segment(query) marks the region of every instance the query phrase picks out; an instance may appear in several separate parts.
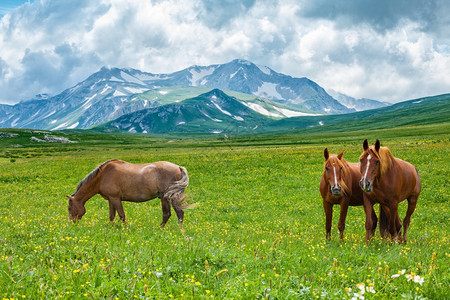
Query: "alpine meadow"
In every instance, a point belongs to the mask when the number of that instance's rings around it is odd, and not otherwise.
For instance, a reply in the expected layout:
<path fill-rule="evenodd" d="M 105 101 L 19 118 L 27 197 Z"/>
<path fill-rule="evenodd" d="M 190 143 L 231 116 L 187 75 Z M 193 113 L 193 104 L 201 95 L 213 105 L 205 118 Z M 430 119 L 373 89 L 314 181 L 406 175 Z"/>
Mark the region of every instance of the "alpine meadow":
<path fill-rule="evenodd" d="M 245 136 L 214 138 L 209 136 L 180 138 L 174 135 L 160 136 L 98 133 L 87 131 L 68 131 L 56 132 L 9 129 L 1 129 L 0 187 L 1 191 L 0 212 L 0 298 L 8 299 L 280 299 L 445 299 L 449 293 L 449 173 L 450 129 L 448 119 L 435 124 L 413 125 L 393 128 L 348 130 L 322 132 L 306 130 L 274 135 Z M 339 208 L 335 207 L 330 241 L 325 237 L 325 220 L 319 186 L 324 160 L 323 151 L 326 146 L 331 153 L 343 153 L 348 162 L 358 162 L 365 137 L 371 144 L 378 138 L 395 156 L 416 165 L 422 181 L 422 191 L 408 231 L 408 243 L 402 244 L 381 238 L 378 229 L 369 243 L 365 241 L 365 216 L 362 206 L 349 207 L 343 241 L 339 241 L 338 222 Z M 87 202 L 84 218 L 76 223 L 69 221 L 66 195 L 72 194 L 81 180 L 98 165 L 113 158 L 135 163 L 170 161 L 188 169 L 190 181 L 186 191 L 191 208 L 185 211 L 183 234 L 174 213 L 164 228 L 160 230 L 161 204 L 159 198 L 142 203 L 123 202 L 128 222 L 109 221 L 108 203 L 97 195 Z M 399 215 L 403 219 L 407 205 L 405 201 L 399 204 Z M 59 139 L 70 143 L 50 143 Z"/>
<path fill-rule="evenodd" d="M 181 0 L 0 0 L 0 300 L 208 300 L 450 300 L 450 0 L 371 1 L 367 0 L 247 0 L 243 1 Z"/>

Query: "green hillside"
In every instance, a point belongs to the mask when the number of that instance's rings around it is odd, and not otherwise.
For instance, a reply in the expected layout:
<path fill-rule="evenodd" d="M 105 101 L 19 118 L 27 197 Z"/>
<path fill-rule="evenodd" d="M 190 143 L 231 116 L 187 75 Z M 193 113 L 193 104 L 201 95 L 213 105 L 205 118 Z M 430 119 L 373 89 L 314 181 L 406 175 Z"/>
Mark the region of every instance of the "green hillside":
<path fill-rule="evenodd" d="M 94 129 L 97 130 L 107 132 L 115 131 L 116 129 L 135 133 L 167 133 L 171 132 L 194 133 L 211 133 L 216 134 L 220 133 L 239 132 L 246 133 L 268 122 L 270 119 L 256 112 L 245 105 L 237 99 L 229 96 L 220 90 L 216 89 L 193 98 L 187 99 L 179 103 L 173 103 L 150 109 L 146 109 L 123 116 L 115 120 L 99 126 Z"/>
<path fill-rule="evenodd" d="M 223 100 L 222 104 L 231 115 L 226 115 L 211 103 L 209 98 L 212 91 L 186 100 L 161 106 L 156 108 L 139 111 L 94 128 L 95 132 L 109 132 L 124 131 L 145 133 L 172 134 L 183 133 L 185 137 L 209 134 L 219 135 L 223 134 L 230 135 L 283 135 L 295 132 L 303 133 L 353 131 L 373 129 L 385 129 L 409 126 L 440 124 L 446 124 L 450 127 L 450 94 L 422 98 L 401 102 L 388 107 L 348 114 L 338 115 L 305 116 L 286 118 L 276 118 L 258 113 L 248 107 L 248 101 L 267 111 L 274 108 L 272 101 L 256 98 L 246 100 L 247 104 L 236 98 L 228 95 L 219 90 L 215 90 Z"/>
<path fill-rule="evenodd" d="M 411 126 L 444 123 L 449 123 L 450 117 L 450 93 L 438 96 L 421 98 L 398 103 L 388 107 L 348 114 L 342 115 L 332 115 L 322 116 L 286 118 L 269 124 L 265 129 L 268 131 L 277 131 L 297 129 L 302 129 L 308 132 L 343 131 L 348 131 L 372 129 L 384 129 L 405 126 Z"/>
<path fill-rule="evenodd" d="M 212 88 L 195 86 L 182 87 L 180 86 L 169 86 L 167 87 L 159 87 L 134 96 L 133 101 L 150 101 L 154 102 L 156 101 L 161 105 L 172 104 L 179 103 L 186 99 L 190 99 L 213 90 Z M 223 90 L 224 93 L 229 96 L 237 99 L 246 103 L 253 103 L 258 105 L 266 110 L 270 113 L 277 114 L 281 113 L 275 108 L 285 109 L 293 112 L 316 113 L 312 111 L 302 109 L 287 105 L 267 99 L 252 95 L 229 90 Z"/>

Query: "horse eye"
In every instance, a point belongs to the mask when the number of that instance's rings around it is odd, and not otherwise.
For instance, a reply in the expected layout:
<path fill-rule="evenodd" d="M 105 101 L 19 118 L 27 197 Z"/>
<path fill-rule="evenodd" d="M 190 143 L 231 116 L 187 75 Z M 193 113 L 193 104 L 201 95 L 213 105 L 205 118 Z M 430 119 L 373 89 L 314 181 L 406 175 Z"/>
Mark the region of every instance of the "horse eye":
<path fill-rule="evenodd" d="M 378 165 L 379 163 L 379 161 L 376 161 L 375 164 Z"/>
<path fill-rule="evenodd" d="M 364 160 L 360 159 L 360 163 L 362 163 L 362 161 Z"/>
<path fill-rule="evenodd" d="M 327 167 L 324 168 L 328 171 L 330 169 Z"/>

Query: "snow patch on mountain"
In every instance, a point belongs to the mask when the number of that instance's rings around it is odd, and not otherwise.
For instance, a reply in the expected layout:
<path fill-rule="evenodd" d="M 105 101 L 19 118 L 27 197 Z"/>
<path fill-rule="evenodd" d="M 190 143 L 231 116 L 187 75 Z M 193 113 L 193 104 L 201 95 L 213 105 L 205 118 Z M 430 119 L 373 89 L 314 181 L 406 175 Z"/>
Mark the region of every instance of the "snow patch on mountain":
<path fill-rule="evenodd" d="M 50 117 L 52 115 L 56 113 L 56 110 L 54 110 L 52 111 L 43 117 L 44 118 Z"/>
<path fill-rule="evenodd" d="M 141 88 L 125 87 L 127 88 L 123 88 L 131 94 L 138 94 L 143 93 L 149 90 L 148 88 Z"/>
<path fill-rule="evenodd" d="M 96 94 L 93 95 L 87 99 L 83 105 L 82 106 L 83 109 L 85 110 L 89 109 L 92 105 L 91 101 L 98 95 Z"/>
<path fill-rule="evenodd" d="M 243 104 L 253 110 L 263 115 L 273 117 L 284 117 L 282 116 L 284 115 L 272 112 L 271 112 L 266 109 L 259 104 L 255 103 L 251 103 L 241 102 Z"/>
<path fill-rule="evenodd" d="M 210 116 L 204 111 L 201 111 L 202 114 L 206 117 L 213 121 L 218 122 L 222 122 L 222 120 L 217 119 Z"/>
<path fill-rule="evenodd" d="M 115 90 L 115 92 L 113 94 L 114 97 L 125 96 L 127 95 L 121 91 L 117 90 Z"/>
<path fill-rule="evenodd" d="M 142 81 L 147 81 L 158 80 L 162 78 L 163 77 L 162 74 L 152 74 L 149 73 L 145 74 L 138 74 L 134 77 Z"/>
<path fill-rule="evenodd" d="M 140 85 L 144 85 L 146 84 L 137 78 L 128 74 L 123 71 L 121 71 L 120 75 L 125 81 L 135 83 Z"/>
<path fill-rule="evenodd" d="M 209 75 L 213 74 L 213 73 L 216 69 L 216 67 L 210 67 L 208 68 L 202 68 L 198 71 L 193 68 L 188 71 L 192 74 L 191 81 L 191 85 L 193 86 L 197 86 L 199 85 L 198 82 L 201 78 L 202 79 L 204 80 L 201 82 L 201 85 L 205 84 L 207 82 L 204 82 L 205 80 L 203 78 Z"/>
<path fill-rule="evenodd" d="M 241 59 L 237 59 L 236 62 L 240 64 L 245 65 L 251 66 L 253 63 L 247 60 Z"/>
<path fill-rule="evenodd" d="M 111 76 L 110 80 L 108 81 L 115 81 L 122 82 L 125 80 L 121 79 L 120 79 L 114 76 Z"/>
<path fill-rule="evenodd" d="M 71 129 L 72 129 L 76 128 L 79 124 L 79 122 L 77 122 L 73 124 L 70 126 L 66 128 Z"/>
<path fill-rule="evenodd" d="M 243 71 L 243 68 L 239 68 L 237 71 L 229 75 L 229 78 L 232 79 L 239 71 Z M 246 75 L 245 78 L 247 78 Z"/>
<path fill-rule="evenodd" d="M 67 128 L 67 127 L 69 123 L 70 122 L 67 122 L 63 123 L 53 128 L 52 130 L 56 130 L 63 129 Z"/>
<path fill-rule="evenodd" d="M 262 72 L 268 75 L 272 74 L 271 73 L 271 72 L 270 68 L 266 67 L 267 66 L 256 65 Z"/>
<path fill-rule="evenodd" d="M 260 86 L 259 86 L 257 92 L 256 90 L 256 95 L 262 97 L 264 97 L 274 99 L 283 99 L 283 98 L 278 92 L 276 89 L 277 85 L 276 83 L 266 82 L 262 82 L 264 83 Z"/>
<path fill-rule="evenodd" d="M 214 95 L 211 97 L 212 102 L 217 109 L 223 113 L 229 116 L 232 116 L 232 114 L 225 110 L 220 107 L 215 101 L 219 99 Z"/>
<path fill-rule="evenodd" d="M 104 95 L 105 93 L 111 89 L 112 89 L 112 87 L 108 85 L 106 85 L 100 93 L 100 94 Z"/>
<path fill-rule="evenodd" d="M 275 106 L 272 107 L 275 109 L 284 115 L 284 116 L 289 117 L 306 116 L 315 116 L 319 114 L 307 113 L 301 112 L 289 110 L 289 109 L 280 108 Z"/>
<path fill-rule="evenodd" d="M 11 124 L 11 127 L 15 127 L 16 126 L 18 121 L 19 121 L 20 117 L 19 117 L 15 119 L 14 119 Z"/>

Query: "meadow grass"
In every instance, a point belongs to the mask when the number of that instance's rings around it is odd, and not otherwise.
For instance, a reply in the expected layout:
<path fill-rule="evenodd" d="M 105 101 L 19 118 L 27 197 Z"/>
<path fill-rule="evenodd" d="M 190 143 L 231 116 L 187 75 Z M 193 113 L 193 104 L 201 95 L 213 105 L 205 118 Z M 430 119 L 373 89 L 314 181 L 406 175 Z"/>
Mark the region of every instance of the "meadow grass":
<path fill-rule="evenodd" d="M 318 187 L 323 167 L 323 150 L 326 146 L 333 154 L 345 150 L 344 157 L 349 161 L 357 161 L 361 152 L 362 134 L 346 135 L 302 135 L 260 138 L 250 137 L 231 140 L 206 140 L 168 141 L 137 136 L 93 135 L 73 134 L 68 137 L 80 143 L 64 145 L 36 145 L 28 143 L 28 138 L 15 141 L 1 139 L 4 149 L 0 159 L 0 297 L 6 299 L 57 299 L 211 299 L 344 299 L 363 296 L 367 299 L 445 299 L 449 293 L 449 175 L 449 135 L 432 130 L 426 135 L 409 134 L 407 130 L 394 132 L 388 131 L 364 133 L 370 137 L 376 136 L 397 156 L 412 163 L 418 168 L 422 181 L 422 192 L 408 232 L 408 244 L 399 244 L 381 239 L 378 232 L 369 244 L 365 244 L 364 213 L 362 207 L 349 207 L 344 241 L 339 242 L 337 226 L 339 208 L 335 206 L 331 241 L 325 241 L 324 215 Z M 191 178 L 187 192 L 190 203 L 199 203 L 196 207 L 186 211 L 183 236 L 173 215 L 164 229 L 158 228 L 162 218 L 159 198 L 142 204 L 124 202 L 127 223 L 109 222 L 108 203 L 97 195 L 86 203 L 87 213 L 76 225 L 68 221 L 66 194 L 72 194 L 80 180 L 99 164 L 111 158 L 117 158 L 136 163 L 167 160 L 186 167 Z M 400 215 L 404 217 L 407 204 L 400 204 Z"/>

